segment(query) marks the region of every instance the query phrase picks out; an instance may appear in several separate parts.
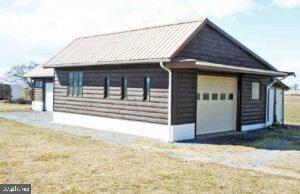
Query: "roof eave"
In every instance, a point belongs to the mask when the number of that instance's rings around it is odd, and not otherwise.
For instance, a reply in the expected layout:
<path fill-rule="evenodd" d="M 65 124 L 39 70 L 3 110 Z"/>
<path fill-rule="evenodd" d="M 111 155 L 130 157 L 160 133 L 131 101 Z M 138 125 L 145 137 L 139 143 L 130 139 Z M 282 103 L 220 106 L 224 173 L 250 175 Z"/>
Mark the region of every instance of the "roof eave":
<path fill-rule="evenodd" d="M 45 64 L 44 67 L 47 68 L 53 68 L 70 67 L 86 67 L 106 65 L 125 65 L 143 64 L 150 64 L 164 62 L 170 62 L 170 59 L 166 58 L 161 58 L 163 59 L 156 59 L 138 60 L 131 60 L 113 61 L 100 62 L 92 63 L 78 63 L 54 64 Z"/>
<path fill-rule="evenodd" d="M 51 75 L 26 75 L 26 74 L 22 77 L 31 78 L 53 78 L 54 76 L 55 75 L 49 76 Z"/>
<path fill-rule="evenodd" d="M 195 65 L 200 67 L 198 68 L 205 68 L 210 69 L 208 68 L 215 69 L 213 68 L 218 69 L 225 71 L 235 72 L 240 73 L 254 74 L 259 75 L 265 75 L 277 77 L 285 77 L 289 75 L 289 73 L 288 72 L 284 72 L 271 70 L 266 70 L 251 68 L 241 67 L 228 65 L 212 63 L 197 61 Z"/>
<path fill-rule="evenodd" d="M 269 70 L 264 70 L 260 69 L 250 68 L 235 66 L 220 64 L 207 62 L 203 61 L 190 60 L 187 60 L 183 61 L 178 61 L 172 62 L 167 64 L 167 67 L 171 69 L 195 69 L 205 71 L 217 72 L 226 73 L 237 73 L 248 74 L 263 75 L 273 77 L 285 77 L 290 75 L 290 73 L 289 72 L 285 72 Z"/>

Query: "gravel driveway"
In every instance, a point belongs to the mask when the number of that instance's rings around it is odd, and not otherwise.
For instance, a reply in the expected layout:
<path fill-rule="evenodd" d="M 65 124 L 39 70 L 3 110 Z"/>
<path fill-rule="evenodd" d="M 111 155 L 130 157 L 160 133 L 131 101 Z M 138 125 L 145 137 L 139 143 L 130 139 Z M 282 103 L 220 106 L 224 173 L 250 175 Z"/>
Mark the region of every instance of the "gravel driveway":
<path fill-rule="evenodd" d="M 205 139 L 201 138 L 190 141 L 180 142 L 170 144 L 147 138 L 130 135 L 71 126 L 56 124 L 52 124 L 52 114 L 48 112 L 30 112 L 16 113 L 0 112 L 0 117 L 14 120 L 31 125 L 42 127 L 54 130 L 67 132 L 82 136 L 88 136 L 92 139 L 143 150 L 159 152 L 166 154 L 173 157 L 177 157 L 183 160 L 196 161 L 221 164 L 226 166 L 259 171 L 272 174 L 279 174 L 284 176 L 288 176 L 300 179 L 300 128 L 290 129 L 285 130 L 290 133 L 286 135 L 284 130 L 277 129 L 277 131 L 263 130 L 220 137 L 216 137 Z"/>
<path fill-rule="evenodd" d="M 149 140 L 151 139 L 136 136 L 106 131 L 103 131 L 86 128 L 80 127 L 70 126 L 52 123 L 53 114 L 50 112 L 0 112 L 0 117 L 8 119 L 14 120 L 25 123 L 31 125 L 45 128 L 50 129 L 57 131 L 68 132 L 76 135 L 83 136 L 88 136 L 92 138 L 90 139 L 96 140 L 105 141 L 104 142 L 116 144 L 125 145 L 129 144 L 137 139 L 142 139 Z"/>

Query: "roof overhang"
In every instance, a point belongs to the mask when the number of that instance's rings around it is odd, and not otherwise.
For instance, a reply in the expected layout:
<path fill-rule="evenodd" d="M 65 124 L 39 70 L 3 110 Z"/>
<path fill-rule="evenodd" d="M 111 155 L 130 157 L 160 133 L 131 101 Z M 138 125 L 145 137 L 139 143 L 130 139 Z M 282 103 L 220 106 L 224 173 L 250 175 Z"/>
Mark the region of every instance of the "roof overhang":
<path fill-rule="evenodd" d="M 52 68 L 45 69 L 43 66 L 44 65 L 39 65 L 37 66 L 30 71 L 24 74 L 23 77 L 32 78 L 53 78 L 54 76 L 54 69 Z"/>
<path fill-rule="evenodd" d="M 81 63 L 57 64 L 53 64 L 49 65 L 45 64 L 44 67 L 45 68 L 55 68 L 72 67 L 83 67 L 96 66 L 113 65 L 126 65 L 143 64 L 150 64 L 164 62 L 170 62 L 170 59 L 148 59 L 146 60 L 129 60 L 111 61 L 100 62 L 86 63 Z"/>
<path fill-rule="evenodd" d="M 55 76 L 53 75 L 54 76 L 44 75 L 27 75 L 25 73 L 23 77 L 28 78 L 52 78 Z"/>
<path fill-rule="evenodd" d="M 241 67 L 229 65 L 220 64 L 201 61 L 178 61 L 180 62 L 176 62 L 170 63 L 166 66 L 171 69 L 196 69 L 206 71 L 230 73 L 242 73 L 249 74 L 264 75 L 274 77 L 285 77 L 291 75 L 293 75 L 293 73 L 277 71 L 270 70 L 266 70 L 251 68 Z"/>
<path fill-rule="evenodd" d="M 289 86 L 288 86 L 281 81 L 277 79 L 277 80 L 274 85 L 274 86 L 278 86 L 285 90 L 289 90 L 290 89 Z"/>

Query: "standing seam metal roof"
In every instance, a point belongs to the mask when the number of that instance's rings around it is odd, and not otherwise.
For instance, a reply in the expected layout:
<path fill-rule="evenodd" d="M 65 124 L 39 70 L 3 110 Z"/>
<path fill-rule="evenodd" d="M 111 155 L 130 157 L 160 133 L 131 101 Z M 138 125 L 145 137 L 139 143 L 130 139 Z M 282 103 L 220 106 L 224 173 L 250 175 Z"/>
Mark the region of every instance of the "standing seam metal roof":
<path fill-rule="evenodd" d="M 44 68 L 42 64 L 40 65 L 39 65 L 34 68 L 30 71 L 23 75 L 25 77 L 33 78 L 46 77 L 54 77 L 54 69 L 52 68 Z"/>
<path fill-rule="evenodd" d="M 171 57 L 182 45 L 198 28 L 203 22 L 203 20 L 199 20 L 182 23 L 172 24 L 126 31 L 122 32 L 118 32 L 99 35 L 87 37 L 79 38 L 75 40 L 54 57 L 47 62 L 44 66 L 47 67 L 56 67 L 69 65 L 73 64 L 77 65 L 88 64 L 111 63 L 121 61 L 130 63 L 132 61 L 141 61 L 165 59 L 170 59 Z"/>

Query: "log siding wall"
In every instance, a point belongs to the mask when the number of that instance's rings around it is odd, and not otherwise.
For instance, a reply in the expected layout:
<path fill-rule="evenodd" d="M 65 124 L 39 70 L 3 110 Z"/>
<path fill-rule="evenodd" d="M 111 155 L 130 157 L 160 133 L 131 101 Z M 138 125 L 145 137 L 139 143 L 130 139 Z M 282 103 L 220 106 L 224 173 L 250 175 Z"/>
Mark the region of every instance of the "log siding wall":
<path fill-rule="evenodd" d="M 44 99 L 44 79 L 34 79 L 34 84 L 33 93 L 33 97 L 34 101 L 43 101 Z M 42 81 L 43 83 L 43 87 L 41 88 L 36 88 L 35 85 L 35 81 Z"/>
<path fill-rule="evenodd" d="M 265 65 L 247 53 L 227 38 L 216 31 L 207 25 L 201 29 L 196 35 L 188 44 L 176 57 L 176 59 L 193 59 L 205 61 L 210 62 L 243 67 L 265 69 L 269 69 Z"/>
<path fill-rule="evenodd" d="M 55 69 L 55 81 L 54 86 L 55 90 L 54 101 L 54 111 L 74 113 L 106 117 L 139 121 L 166 124 L 168 123 L 168 73 L 157 65 L 145 66 L 138 65 L 140 66 L 133 68 L 128 66 L 116 67 L 87 68 L 83 69 L 76 68 L 76 71 L 83 71 L 83 97 L 67 97 L 67 86 L 68 72 L 73 70 L 71 69 Z M 151 77 L 150 100 L 146 101 L 143 100 L 143 93 L 144 79 L 145 75 Z M 124 100 L 121 99 L 122 76 L 126 76 L 128 81 L 127 92 L 127 98 Z M 110 79 L 109 97 L 104 100 L 104 81 L 105 77 L 109 77 Z"/>
<path fill-rule="evenodd" d="M 176 70 L 172 72 L 172 125 L 191 123 L 195 123 L 196 118 L 197 96 L 197 71 L 195 70 Z"/>
<path fill-rule="evenodd" d="M 266 119 L 266 94 L 267 84 L 271 82 L 269 77 L 250 75 L 243 75 L 242 78 L 242 89 L 241 110 L 241 124 L 244 125 L 254 124 L 265 123 Z M 260 99 L 254 100 L 252 100 L 252 82 L 259 82 L 260 84 Z"/>

